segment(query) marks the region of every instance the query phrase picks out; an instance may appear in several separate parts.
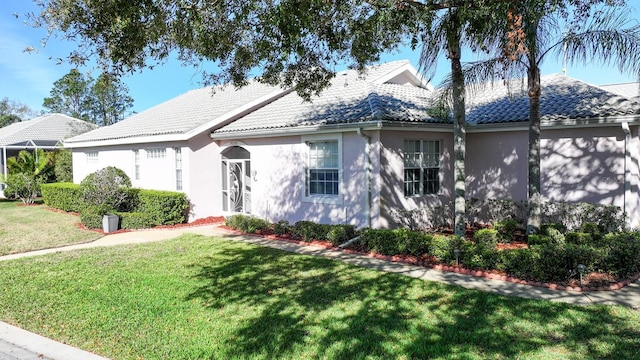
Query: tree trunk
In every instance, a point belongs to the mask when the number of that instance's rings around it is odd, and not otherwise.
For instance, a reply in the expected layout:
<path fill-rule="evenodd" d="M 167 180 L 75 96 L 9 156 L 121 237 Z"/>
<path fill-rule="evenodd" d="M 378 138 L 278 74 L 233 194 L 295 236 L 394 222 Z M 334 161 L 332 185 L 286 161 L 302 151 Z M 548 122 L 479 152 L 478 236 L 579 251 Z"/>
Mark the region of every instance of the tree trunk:
<path fill-rule="evenodd" d="M 540 114 L 540 97 L 541 93 L 540 76 L 540 70 L 535 61 L 531 61 L 528 73 L 528 91 L 530 106 L 529 142 L 528 153 L 528 202 L 529 212 L 527 224 L 527 234 L 534 234 L 539 231 L 541 223 L 541 184 L 540 161 L 540 129 L 541 125 Z"/>
<path fill-rule="evenodd" d="M 464 76 L 461 63 L 460 34 L 459 27 L 453 26 L 450 30 L 448 36 L 448 52 L 451 65 L 451 69 L 453 88 L 452 94 L 453 106 L 454 144 L 454 187 L 455 191 L 454 208 L 454 227 L 455 235 L 464 237 L 466 224 L 465 182 L 466 178 L 465 168 L 466 146 L 465 95 L 465 89 Z"/>

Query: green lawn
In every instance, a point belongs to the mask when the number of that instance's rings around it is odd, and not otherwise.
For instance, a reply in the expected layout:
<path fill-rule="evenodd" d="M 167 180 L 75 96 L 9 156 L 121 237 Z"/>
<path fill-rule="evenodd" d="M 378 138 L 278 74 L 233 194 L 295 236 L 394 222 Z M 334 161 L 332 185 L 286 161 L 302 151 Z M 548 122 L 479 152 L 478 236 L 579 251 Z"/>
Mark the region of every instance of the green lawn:
<path fill-rule="evenodd" d="M 239 242 L 186 234 L 180 238 L 160 243 L 94 249 L 0 262 L 0 318 L 15 325 L 114 359 L 424 359 L 428 358 L 457 359 L 584 359 L 597 358 L 630 359 L 640 354 L 640 313 L 626 308 L 597 306 L 576 307 L 565 304 L 505 297 L 365 269 L 326 259 L 292 254 Z"/>
<path fill-rule="evenodd" d="M 45 205 L 27 206 L 17 206 L 22 202 L 6 201 L 0 201 L 0 255 L 4 255 L 73 244 L 90 242 L 103 236 L 93 231 L 78 229 L 79 218 L 73 215 L 51 211 Z"/>

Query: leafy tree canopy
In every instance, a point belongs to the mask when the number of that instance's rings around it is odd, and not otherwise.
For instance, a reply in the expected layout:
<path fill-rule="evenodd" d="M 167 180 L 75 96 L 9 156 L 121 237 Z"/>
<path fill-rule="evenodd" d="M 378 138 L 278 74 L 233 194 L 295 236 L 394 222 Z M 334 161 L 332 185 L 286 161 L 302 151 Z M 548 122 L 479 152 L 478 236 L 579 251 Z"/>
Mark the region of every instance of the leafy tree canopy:
<path fill-rule="evenodd" d="M 6 126 L 16 122 L 27 120 L 34 114 L 34 111 L 27 106 L 15 100 L 11 100 L 7 97 L 0 99 L 0 127 Z"/>
<path fill-rule="evenodd" d="M 43 106 L 53 112 L 62 113 L 100 125 L 110 125 L 122 119 L 125 113 L 133 104 L 133 100 L 128 94 L 128 88 L 117 77 L 107 73 L 102 73 L 95 81 L 90 75 L 86 75 L 73 68 L 70 72 L 55 82 L 49 97 L 44 99 Z"/>

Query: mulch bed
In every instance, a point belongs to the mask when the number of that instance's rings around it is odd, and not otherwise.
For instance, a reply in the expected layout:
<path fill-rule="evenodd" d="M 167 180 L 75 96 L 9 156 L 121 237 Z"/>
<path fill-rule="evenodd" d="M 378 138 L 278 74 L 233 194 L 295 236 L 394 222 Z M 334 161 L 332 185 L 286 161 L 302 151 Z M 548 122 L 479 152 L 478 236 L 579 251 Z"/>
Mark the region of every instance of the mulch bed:
<path fill-rule="evenodd" d="M 553 290 L 562 290 L 578 292 L 589 291 L 605 291 L 618 290 L 640 279 L 640 273 L 621 281 L 609 274 L 593 273 L 584 275 L 581 284 L 579 279 L 573 279 L 560 283 L 545 283 L 520 279 L 508 276 L 505 272 L 494 270 L 477 270 L 467 269 L 458 265 L 448 265 L 440 263 L 431 255 L 424 255 L 419 257 L 406 255 L 383 255 L 365 251 L 362 247 L 354 246 L 344 249 L 339 248 L 326 241 L 306 241 L 288 236 L 279 236 L 269 232 L 250 234 L 246 234 L 223 225 L 218 226 L 228 231 L 246 235 L 262 237 L 272 240 L 283 241 L 305 245 L 309 245 L 361 255 L 382 260 L 432 268 L 436 270 L 452 272 L 468 275 L 538 287 L 544 287 Z M 529 247 L 526 243 L 519 241 L 498 244 L 499 250 L 522 248 Z"/>

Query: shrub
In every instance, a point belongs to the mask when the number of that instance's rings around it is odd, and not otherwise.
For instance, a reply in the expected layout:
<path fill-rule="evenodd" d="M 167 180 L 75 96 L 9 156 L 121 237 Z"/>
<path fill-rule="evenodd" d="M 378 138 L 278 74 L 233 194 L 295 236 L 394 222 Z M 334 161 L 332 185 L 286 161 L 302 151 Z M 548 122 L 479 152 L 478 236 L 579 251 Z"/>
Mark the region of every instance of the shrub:
<path fill-rule="evenodd" d="M 65 149 L 59 149 L 53 153 L 53 170 L 55 177 L 55 181 L 60 183 L 65 182 L 69 183 L 73 182 L 72 159 L 72 154 L 71 150 Z"/>
<path fill-rule="evenodd" d="M 227 226 L 238 230 L 247 233 L 256 233 L 260 231 L 264 232 L 271 229 L 271 224 L 265 220 L 252 216 L 244 215 L 240 214 L 236 214 L 226 219 L 225 224 Z"/>
<path fill-rule="evenodd" d="M 41 178 L 36 176 L 32 176 L 26 173 L 10 173 L 6 178 L 2 177 L 0 180 L 8 186 L 4 191 L 5 197 L 10 198 L 19 198 L 23 203 L 28 204 L 34 203 L 35 199 L 39 194 L 42 182 Z"/>
<path fill-rule="evenodd" d="M 329 230 L 324 238 L 332 243 L 332 245 L 336 246 L 340 245 L 357 236 L 357 231 L 353 225 L 330 225 Z"/>
<path fill-rule="evenodd" d="M 463 252 L 465 252 L 467 243 L 461 238 L 439 235 L 434 235 L 429 241 L 428 247 L 429 249 L 429 254 L 433 255 L 438 261 L 446 263 L 455 260 L 454 249 L 459 249 Z"/>
<path fill-rule="evenodd" d="M 408 255 L 418 256 L 429 253 L 429 245 L 432 240 L 433 236 L 420 232 L 407 232 L 404 237 L 405 241 L 405 250 Z"/>
<path fill-rule="evenodd" d="M 90 174 L 81 182 L 80 187 L 81 196 L 82 200 L 86 206 L 90 206 L 103 205 L 108 207 L 112 211 L 119 211 L 126 202 L 127 198 L 126 192 L 123 189 L 131 186 L 131 182 L 128 176 L 121 170 L 115 167 L 107 167 Z"/>
<path fill-rule="evenodd" d="M 276 223 L 273 226 L 274 233 L 277 235 L 282 235 L 289 234 L 292 232 L 292 228 L 287 220 L 281 220 Z"/>
<path fill-rule="evenodd" d="M 504 271 L 510 275 L 522 279 L 531 280 L 534 272 L 537 255 L 537 252 L 528 249 L 520 248 L 518 249 L 513 249 L 500 251 L 498 254 L 498 260 L 497 269 Z"/>
<path fill-rule="evenodd" d="M 565 242 L 565 236 L 557 229 L 552 227 L 548 227 L 545 234 L 550 238 L 552 243 L 559 244 L 564 244 Z"/>
<path fill-rule="evenodd" d="M 529 246 L 536 245 L 540 245 L 549 244 L 553 242 L 550 236 L 545 235 L 533 234 L 529 234 L 527 238 L 527 242 Z"/>
<path fill-rule="evenodd" d="M 369 251 L 385 255 L 393 255 L 400 254 L 403 249 L 399 246 L 398 239 L 395 231 L 388 229 L 372 229 L 368 228 L 363 230 L 361 233 L 360 243 Z"/>
<path fill-rule="evenodd" d="M 477 245 L 482 245 L 482 246 L 495 248 L 498 242 L 499 238 L 498 231 L 494 229 L 482 229 L 475 232 L 474 236 L 474 240 Z"/>
<path fill-rule="evenodd" d="M 80 220 L 82 224 L 86 227 L 90 229 L 102 229 L 102 219 L 105 212 L 101 209 L 97 207 L 89 207 L 82 210 L 80 214 Z"/>
<path fill-rule="evenodd" d="M 580 232 L 590 234 L 593 239 L 598 239 L 602 237 L 605 233 L 605 226 L 603 225 L 591 222 L 584 222 L 580 227 Z"/>
<path fill-rule="evenodd" d="M 82 202 L 80 194 L 80 185 L 71 183 L 52 183 L 48 184 L 43 184 L 41 189 L 44 202 L 47 206 L 65 211 L 78 212 L 82 209 Z"/>
<path fill-rule="evenodd" d="M 329 225 L 322 224 L 318 224 L 310 221 L 297 221 L 294 225 L 292 230 L 294 235 L 301 238 L 305 241 L 320 240 L 327 240 L 326 237 L 329 230 Z"/>
<path fill-rule="evenodd" d="M 137 229 L 150 228 L 154 226 L 153 220 L 148 214 L 140 212 L 118 212 L 114 214 L 119 216 L 120 220 L 119 229 Z"/>
<path fill-rule="evenodd" d="M 517 228 L 518 223 L 514 220 L 502 220 L 504 221 L 499 221 L 493 224 L 493 228 L 498 232 L 500 242 L 506 242 L 508 243 L 512 241 L 515 235 L 515 232 Z"/>
<path fill-rule="evenodd" d="M 565 239 L 567 243 L 579 245 L 584 244 L 588 244 L 593 243 L 593 238 L 592 234 L 583 232 L 571 232 L 566 234 Z"/>
<path fill-rule="evenodd" d="M 618 277 L 628 277 L 640 271 L 640 234 L 636 233 L 618 233 L 616 234 L 608 234 L 602 238 L 603 254 L 600 265 L 601 269 Z"/>
<path fill-rule="evenodd" d="M 134 208 L 134 212 L 140 212 L 147 213 L 151 218 L 155 225 L 172 225 L 180 223 L 184 223 L 187 217 L 187 211 L 189 208 L 189 202 L 185 194 L 180 192 L 149 190 L 140 189 L 137 198 L 139 202 Z M 130 199 L 132 192 L 122 192 L 122 200 Z"/>

